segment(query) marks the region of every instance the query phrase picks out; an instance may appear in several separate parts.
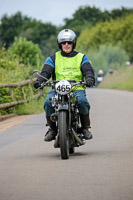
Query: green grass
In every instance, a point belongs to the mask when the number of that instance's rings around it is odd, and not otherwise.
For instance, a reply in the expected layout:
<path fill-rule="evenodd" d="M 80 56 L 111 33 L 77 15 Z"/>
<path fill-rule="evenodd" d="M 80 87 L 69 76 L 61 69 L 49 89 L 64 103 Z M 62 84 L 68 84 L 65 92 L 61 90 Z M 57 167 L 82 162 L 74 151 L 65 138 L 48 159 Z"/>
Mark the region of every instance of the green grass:
<path fill-rule="evenodd" d="M 30 114 L 36 114 L 44 112 L 44 107 L 43 109 L 44 103 L 44 101 L 46 97 L 49 90 L 49 88 L 44 88 L 44 94 L 41 98 L 37 99 L 31 99 L 29 103 L 25 103 L 20 105 L 17 105 L 15 108 L 15 113 L 19 115 Z"/>
<path fill-rule="evenodd" d="M 44 101 L 44 97 L 41 97 L 39 100 L 35 99 L 37 100 L 32 100 L 28 103 L 25 103 L 21 105 L 16 106 L 15 111 L 16 109 L 16 114 L 20 115 L 31 114 L 36 114 L 40 113 L 44 111 L 43 108 Z"/>
<path fill-rule="evenodd" d="M 113 89 L 124 90 L 133 91 L 133 66 L 131 66 L 129 67 L 120 69 L 114 72 L 113 75 L 108 74 L 104 77 L 103 81 L 99 86 L 99 88 Z"/>
<path fill-rule="evenodd" d="M 22 104 L 18 105 L 17 105 L 14 107 L 13 107 L 6 109 L 1 109 L 0 112 L 0 116 L 8 114 L 14 114 L 12 113 L 19 115 L 35 114 L 38 114 L 44 112 L 44 107 L 43 109 L 44 103 L 44 101 L 46 97 L 49 90 L 49 88 L 45 88 L 43 89 L 44 91 L 44 95 L 38 99 L 37 98 L 33 99 L 31 98 L 33 97 L 30 97 L 30 101 L 27 103 Z"/>

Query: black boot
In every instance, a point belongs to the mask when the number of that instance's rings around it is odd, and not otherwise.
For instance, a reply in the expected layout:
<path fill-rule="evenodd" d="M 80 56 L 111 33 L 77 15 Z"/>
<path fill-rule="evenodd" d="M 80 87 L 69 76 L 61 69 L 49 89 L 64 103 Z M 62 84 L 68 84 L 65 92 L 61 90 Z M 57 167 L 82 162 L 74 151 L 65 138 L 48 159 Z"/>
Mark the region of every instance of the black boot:
<path fill-rule="evenodd" d="M 57 135 L 57 132 L 56 123 L 51 121 L 50 118 L 50 116 L 46 116 L 47 121 L 47 125 L 48 124 L 50 128 L 47 132 L 45 136 L 44 141 L 48 141 L 47 142 L 54 140 L 56 135 Z"/>
<path fill-rule="evenodd" d="M 82 127 L 82 134 L 83 134 L 85 139 L 87 140 L 92 139 L 92 135 L 90 131 L 88 130 L 90 127 L 90 122 L 89 113 L 86 115 L 84 115 L 80 114 L 80 118 Z"/>

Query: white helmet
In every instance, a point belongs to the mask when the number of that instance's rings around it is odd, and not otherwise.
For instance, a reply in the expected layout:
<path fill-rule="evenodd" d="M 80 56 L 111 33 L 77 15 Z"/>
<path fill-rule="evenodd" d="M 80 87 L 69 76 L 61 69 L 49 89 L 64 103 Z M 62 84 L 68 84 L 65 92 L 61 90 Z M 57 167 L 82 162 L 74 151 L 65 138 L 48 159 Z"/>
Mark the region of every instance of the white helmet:
<path fill-rule="evenodd" d="M 61 43 L 66 41 L 67 42 L 72 42 L 73 44 L 73 50 L 75 48 L 76 44 L 76 35 L 72 30 L 68 29 L 63 29 L 65 30 L 60 31 L 57 37 L 57 42 L 60 49 L 61 49 Z"/>

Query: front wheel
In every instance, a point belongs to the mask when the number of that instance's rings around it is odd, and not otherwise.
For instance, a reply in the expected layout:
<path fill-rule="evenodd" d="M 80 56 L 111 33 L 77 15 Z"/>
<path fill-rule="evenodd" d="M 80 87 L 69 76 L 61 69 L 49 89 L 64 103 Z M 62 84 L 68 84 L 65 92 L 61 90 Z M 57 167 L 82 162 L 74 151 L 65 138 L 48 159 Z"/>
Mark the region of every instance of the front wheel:
<path fill-rule="evenodd" d="M 69 157 L 69 144 L 68 129 L 68 116 L 66 111 L 62 110 L 63 111 L 59 111 L 58 123 L 59 133 L 59 140 L 60 146 L 61 158 L 64 159 L 68 159 Z"/>

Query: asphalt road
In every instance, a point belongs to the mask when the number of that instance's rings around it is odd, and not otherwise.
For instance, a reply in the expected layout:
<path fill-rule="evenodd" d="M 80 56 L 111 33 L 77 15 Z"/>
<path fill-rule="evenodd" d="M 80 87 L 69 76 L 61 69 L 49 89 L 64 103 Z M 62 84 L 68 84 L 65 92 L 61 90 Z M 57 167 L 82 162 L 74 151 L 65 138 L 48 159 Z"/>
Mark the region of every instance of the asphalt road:
<path fill-rule="evenodd" d="M 76 154 L 71 156 L 69 160 L 61 160 L 59 149 L 54 149 L 53 142 L 47 143 L 43 141 L 43 136 L 46 131 L 44 114 L 34 116 L 15 126 L 0 132 L 0 200 L 133 200 L 133 93 L 129 92 L 109 90 L 91 89 L 87 89 L 87 95 L 91 105 L 91 128 L 94 138 L 86 143 L 83 147 L 76 148 Z"/>

